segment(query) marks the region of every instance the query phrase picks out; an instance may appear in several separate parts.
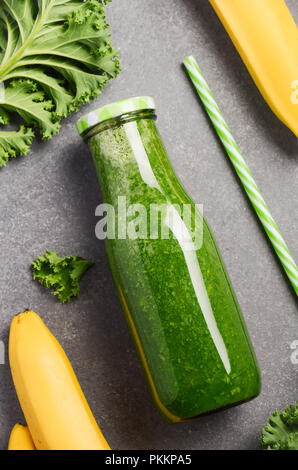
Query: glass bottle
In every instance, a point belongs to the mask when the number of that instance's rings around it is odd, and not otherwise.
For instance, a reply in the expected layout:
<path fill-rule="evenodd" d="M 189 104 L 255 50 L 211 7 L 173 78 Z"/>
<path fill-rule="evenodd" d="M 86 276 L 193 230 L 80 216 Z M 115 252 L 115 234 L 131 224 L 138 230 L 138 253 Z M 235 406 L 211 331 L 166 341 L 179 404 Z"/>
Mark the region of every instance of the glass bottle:
<path fill-rule="evenodd" d="M 97 227 L 98 238 L 106 238 L 106 248 L 109 264 L 122 306 L 154 400 L 161 413 L 168 421 L 177 422 L 193 418 L 199 415 L 247 401 L 257 396 L 260 390 L 260 378 L 257 363 L 238 303 L 213 236 L 199 208 L 191 199 L 179 181 L 172 167 L 155 122 L 156 118 L 154 101 L 147 96 L 122 101 L 103 107 L 81 118 L 77 125 L 78 132 L 89 143 L 104 200 L 97 213 L 103 217 Z"/>

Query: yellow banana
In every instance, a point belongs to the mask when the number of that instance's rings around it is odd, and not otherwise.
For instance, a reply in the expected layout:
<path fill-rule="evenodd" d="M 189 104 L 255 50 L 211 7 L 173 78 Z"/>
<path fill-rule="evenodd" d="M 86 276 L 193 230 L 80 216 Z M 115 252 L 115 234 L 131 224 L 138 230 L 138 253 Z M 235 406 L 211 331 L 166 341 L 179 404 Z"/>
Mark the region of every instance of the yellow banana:
<path fill-rule="evenodd" d="M 263 96 L 273 111 L 294 133 L 298 138 L 298 29 L 284 0 L 209 0 L 227 31 L 248 69 L 251 75 Z"/>
<path fill-rule="evenodd" d="M 22 450 L 27 451 L 32 450 L 36 450 L 29 431 L 28 427 L 24 426 L 20 424 L 16 424 L 12 430 L 10 437 L 8 446 L 8 450 Z"/>
<path fill-rule="evenodd" d="M 110 449 L 94 418 L 70 363 L 61 346 L 44 324 L 38 315 L 32 311 L 27 311 L 14 317 L 11 325 L 9 343 L 9 357 L 12 375 L 17 394 L 32 437 L 37 450 L 106 450 Z"/>

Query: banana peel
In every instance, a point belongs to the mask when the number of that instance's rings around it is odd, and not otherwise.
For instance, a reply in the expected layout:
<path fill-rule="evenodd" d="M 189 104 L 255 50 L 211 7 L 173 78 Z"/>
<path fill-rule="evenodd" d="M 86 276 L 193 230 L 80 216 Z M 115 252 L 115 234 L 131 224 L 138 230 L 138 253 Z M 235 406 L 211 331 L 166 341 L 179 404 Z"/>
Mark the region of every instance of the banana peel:
<path fill-rule="evenodd" d="M 13 428 L 11 432 L 10 439 L 9 438 L 8 450 L 14 450 L 23 451 L 36 450 L 31 435 L 27 426 L 24 426 L 20 424 L 16 424 Z"/>
<path fill-rule="evenodd" d="M 270 107 L 280 120 L 290 128 L 298 138 L 298 30 L 294 20 L 284 0 L 209 0 L 237 49 L 257 86 Z"/>
<path fill-rule="evenodd" d="M 35 446 L 37 450 L 109 450 L 110 448 L 96 422 L 69 361 L 61 346 L 36 313 L 32 311 L 27 311 L 15 316 L 11 324 L 9 342 L 9 358 L 14 385 Z"/>

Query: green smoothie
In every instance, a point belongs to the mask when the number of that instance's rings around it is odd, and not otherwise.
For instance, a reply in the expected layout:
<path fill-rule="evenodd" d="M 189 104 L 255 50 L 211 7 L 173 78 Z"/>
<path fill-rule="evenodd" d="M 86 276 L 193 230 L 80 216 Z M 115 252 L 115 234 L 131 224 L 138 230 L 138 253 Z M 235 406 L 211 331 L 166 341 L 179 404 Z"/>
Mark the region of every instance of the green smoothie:
<path fill-rule="evenodd" d="M 93 157 L 104 200 L 114 209 L 115 223 L 114 237 L 105 239 L 110 268 L 153 397 L 160 411 L 169 421 L 176 422 L 249 400 L 258 395 L 260 388 L 260 379 L 255 357 L 236 298 L 213 237 L 205 220 L 178 180 L 172 167 L 156 126 L 154 108 L 150 99 L 142 98 L 141 105 L 131 100 L 119 103 L 121 113 L 115 104 L 101 109 L 84 118 L 78 126 L 80 132 L 88 141 Z M 185 208 L 189 208 L 188 217 L 184 217 Z M 127 211 L 124 219 L 123 214 L 124 203 Z M 156 215 L 159 223 L 156 228 Z"/>

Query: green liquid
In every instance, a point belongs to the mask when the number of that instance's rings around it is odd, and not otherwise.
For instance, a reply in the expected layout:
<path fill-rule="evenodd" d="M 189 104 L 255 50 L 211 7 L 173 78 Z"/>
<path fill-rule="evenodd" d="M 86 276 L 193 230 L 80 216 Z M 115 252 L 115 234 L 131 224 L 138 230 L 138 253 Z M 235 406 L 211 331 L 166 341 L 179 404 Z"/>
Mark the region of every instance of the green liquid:
<path fill-rule="evenodd" d="M 260 390 L 260 379 L 255 357 L 238 304 L 211 232 L 203 220 L 203 243 L 200 248 L 186 253 L 178 239 L 174 237 L 171 229 L 169 239 L 124 239 L 106 240 L 107 253 L 112 274 L 154 399 L 161 413 L 170 421 L 182 421 L 224 407 L 231 406 L 257 396 Z M 115 121 L 90 137 L 89 142 L 105 202 L 114 205 L 117 225 L 118 196 L 126 196 L 127 205 L 139 203 L 146 207 L 149 215 L 151 203 L 160 206 L 175 204 L 182 209 L 183 204 L 193 204 L 174 173 L 153 119 L 137 117 L 133 121 L 125 123 Z M 148 216 L 148 235 L 150 232 L 150 220 Z M 193 220 L 198 220 L 200 216 L 194 215 Z M 185 223 L 187 229 L 193 228 Z"/>

